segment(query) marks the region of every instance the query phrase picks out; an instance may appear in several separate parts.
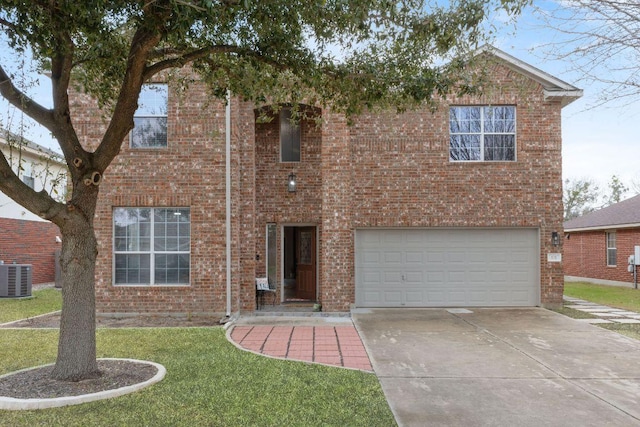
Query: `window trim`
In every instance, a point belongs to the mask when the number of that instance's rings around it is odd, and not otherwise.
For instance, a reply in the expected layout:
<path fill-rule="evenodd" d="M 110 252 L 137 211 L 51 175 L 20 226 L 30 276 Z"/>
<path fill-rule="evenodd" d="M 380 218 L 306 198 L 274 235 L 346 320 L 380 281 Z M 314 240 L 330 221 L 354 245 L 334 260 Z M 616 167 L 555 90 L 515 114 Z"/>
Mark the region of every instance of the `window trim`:
<path fill-rule="evenodd" d="M 302 123 L 300 122 L 295 125 L 291 125 L 291 107 L 282 107 L 279 113 L 279 139 L 280 163 L 300 163 L 302 160 Z M 284 160 L 283 156 L 284 152 L 283 147 L 286 141 L 291 146 L 292 142 L 297 144 L 298 160 Z M 290 134 L 291 140 L 285 141 L 283 129 L 287 120 L 289 121 L 289 126 L 294 130 Z"/>
<path fill-rule="evenodd" d="M 606 259 L 606 263 L 607 267 L 617 267 L 617 240 L 616 231 L 611 232 L 605 232 Z M 613 265 L 611 262 L 611 258 L 615 258 L 613 260 Z M 609 246 L 612 242 L 614 246 Z"/>
<path fill-rule="evenodd" d="M 448 155 L 450 163 L 513 163 L 517 162 L 517 107 L 515 104 L 498 104 L 494 105 L 490 104 L 484 104 L 482 105 L 450 105 L 449 110 L 449 115 L 448 126 L 449 134 Z M 476 160 L 455 160 L 451 158 L 451 135 L 480 135 L 480 158 Z M 466 133 L 462 132 L 454 133 L 451 132 L 451 110 L 454 108 L 479 108 L 481 116 L 480 121 L 481 128 L 480 132 L 470 132 Z M 514 148 L 513 146 L 514 154 L 512 160 L 487 160 L 484 158 L 485 154 L 485 135 L 513 135 Z M 514 116 L 513 121 L 514 129 L 513 133 L 509 132 L 493 132 L 485 133 L 485 108 L 500 108 L 502 107 L 509 107 L 513 108 Z"/>
<path fill-rule="evenodd" d="M 150 146 L 133 146 L 134 134 L 134 128 L 129 133 L 129 148 L 136 150 L 158 150 L 167 149 L 169 144 L 168 137 L 168 114 L 169 92 L 168 83 L 157 82 L 155 83 L 143 83 L 140 95 L 142 95 L 142 91 L 147 87 L 164 87 L 165 89 L 166 97 L 165 114 L 138 114 L 140 107 L 134 113 L 133 119 L 135 129 L 135 120 L 138 118 L 144 119 L 149 118 L 166 118 L 166 126 L 165 133 L 166 139 L 164 145 Z"/>
<path fill-rule="evenodd" d="M 153 207 L 147 206 L 113 206 L 112 211 L 112 277 L 111 281 L 113 286 L 124 287 L 190 287 L 192 284 L 192 259 L 191 255 L 192 239 L 191 227 L 192 223 L 191 210 L 189 206 L 174 207 L 162 206 Z M 119 209 L 148 209 L 152 212 L 150 216 L 151 220 L 149 235 L 149 251 L 116 251 L 116 234 L 115 212 Z M 154 238 L 155 240 L 155 228 L 154 211 L 157 209 L 178 210 L 183 209 L 189 211 L 189 251 L 155 251 Z M 189 283 L 155 283 L 155 254 L 176 254 L 178 255 L 189 254 Z M 149 283 L 116 283 L 116 254 L 135 255 L 144 255 L 148 254 L 150 258 L 149 263 Z"/>

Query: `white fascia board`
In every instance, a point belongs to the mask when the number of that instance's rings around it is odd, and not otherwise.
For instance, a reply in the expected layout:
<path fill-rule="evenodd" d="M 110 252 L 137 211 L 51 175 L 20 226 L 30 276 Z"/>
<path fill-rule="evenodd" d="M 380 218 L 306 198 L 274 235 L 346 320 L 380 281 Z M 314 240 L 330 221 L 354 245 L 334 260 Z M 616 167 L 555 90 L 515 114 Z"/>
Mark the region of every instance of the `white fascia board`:
<path fill-rule="evenodd" d="M 640 223 L 631 223 L 627 224 L 622 224 L 608 225 L 588 227 L 576 228 L 565 228 L 563 232 L 567 233 L 573 232 L 590 231 L 608 230 L 617 229 L 640 228 Z"/>

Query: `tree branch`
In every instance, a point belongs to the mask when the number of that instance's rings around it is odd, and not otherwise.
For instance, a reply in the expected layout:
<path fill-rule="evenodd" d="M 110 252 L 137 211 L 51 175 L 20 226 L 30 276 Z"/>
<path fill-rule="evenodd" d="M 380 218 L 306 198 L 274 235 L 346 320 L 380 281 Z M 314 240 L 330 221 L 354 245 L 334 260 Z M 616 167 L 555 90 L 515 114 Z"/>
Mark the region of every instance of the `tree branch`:
<path fill-rule="evenodd" d="M 59 215 L 66 213 L 66 206 L 52 199 L 44 190 L 37 192 L 22 182 L 14 172 L 6 159 L 3 153 L 0 157 L 0 190 L 9 197 L 35 214 L 42 218 L 53 222 L 60 226 L 63 221 L 63 216 Z"/>
<path fill-rule="evenodd" d="M 150 66 L 145 70 L 144 77 L 145 81 L 162 71 L 170 68 L 181 67 L 188 63 L 201 59 L 213 54 L 236 53 L 242 56 L 249 57 L 270 65 L 280 70 L 291 68 L 279 62 L 271 59 L 255 51 L 230 45 L 219 45 L 199 49 L 176 57 L 163 60 L 156 63 Z"/>
<path fill-rule="evenodd" d="M 52 111 L 42 106 L 17 88 L 13 83 L 10 76 L 6 72 L 4 68 L 0 64 L 0 93 L 7 101 L 25 114 L 44 126 L 53 133 L 55 128 L 55 124 Z"/>

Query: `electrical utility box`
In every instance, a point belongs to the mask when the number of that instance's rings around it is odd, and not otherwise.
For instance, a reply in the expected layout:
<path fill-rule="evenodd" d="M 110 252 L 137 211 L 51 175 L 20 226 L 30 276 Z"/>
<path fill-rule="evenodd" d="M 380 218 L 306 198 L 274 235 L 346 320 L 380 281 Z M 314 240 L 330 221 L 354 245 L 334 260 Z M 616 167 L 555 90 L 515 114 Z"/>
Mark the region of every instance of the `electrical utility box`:
<path fill-rule="evenodd" d="M 634 262 L 636 266 L 640 265 L 640 245 L 636 245 L 634 248 Z"/>

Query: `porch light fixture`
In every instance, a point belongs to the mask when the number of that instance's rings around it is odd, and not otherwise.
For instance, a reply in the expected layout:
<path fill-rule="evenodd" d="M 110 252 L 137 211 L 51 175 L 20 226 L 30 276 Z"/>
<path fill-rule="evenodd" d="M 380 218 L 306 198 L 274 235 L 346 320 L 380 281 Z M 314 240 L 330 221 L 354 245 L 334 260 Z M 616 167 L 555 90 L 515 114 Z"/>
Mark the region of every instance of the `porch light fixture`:
<path fill-rule="evenodd" d="M 288 176 L 288 180 L 287 187 L 289 193 L 295 193 L 296 191 L 296 176 L 294 173 L 290 173 Z"/>
<path fill-rule="evenodd" d="M 559 246 L 560 242 L 559 235 L 557 231 L 553 231 L 551 235 L 551 239 L 553 247 L 554 246 Z"/>

